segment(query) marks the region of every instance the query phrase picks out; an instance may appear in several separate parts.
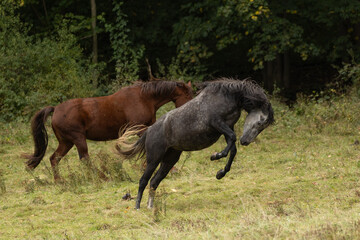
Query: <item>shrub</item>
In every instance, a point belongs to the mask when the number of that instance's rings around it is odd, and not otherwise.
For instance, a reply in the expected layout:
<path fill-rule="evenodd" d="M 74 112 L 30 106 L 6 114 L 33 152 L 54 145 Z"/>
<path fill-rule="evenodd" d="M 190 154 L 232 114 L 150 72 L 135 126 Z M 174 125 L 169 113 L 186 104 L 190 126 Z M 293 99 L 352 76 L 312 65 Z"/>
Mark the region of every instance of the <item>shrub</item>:
<path fill-rule="evenodd" d="M 0 9 L 0 15 L 2 20 L 0 27 L 0 121 L 10 121 L 18 118 L 29 117 L 40 108 L 47 105 L 54 105 L 65 100 L 70 98 L 90 96 L 94 93 L 93 87 L 90 83 L 91 79 L 91 75 L 85 66 L 86 62 L 83 60 L 82 51 L 76 42 L 75 38 L 68 30 L 66 25 L 60 26 L 55 36 L 39 39 L 27 35 L 27 28 L 14 13 L 16 5 L 8 3 L 1 4 Z"/>
<path fill-rule="evenodd" d="M 352 61 L 349 63 L 344 63 L 342 68 L 339 68 L 338 70 L 341 80 L 352 83 L 353 87 L 353 91 L 359 98 L 360 96 L 360 64 L 355 61 L 354 53 L 351 51 L 349 51 L 350 57 L 351 55 Z"/>

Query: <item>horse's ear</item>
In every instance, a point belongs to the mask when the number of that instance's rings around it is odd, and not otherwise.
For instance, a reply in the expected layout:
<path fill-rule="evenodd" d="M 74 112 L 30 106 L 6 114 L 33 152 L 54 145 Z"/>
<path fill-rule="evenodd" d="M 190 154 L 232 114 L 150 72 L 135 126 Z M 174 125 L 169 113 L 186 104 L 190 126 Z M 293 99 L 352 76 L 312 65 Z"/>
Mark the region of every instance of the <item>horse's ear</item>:
<path fill-rule="evenodd" d="M 190 87 L 192 87 L 192 85 L 191 81 L 188 81 L 187 85 Z"/>

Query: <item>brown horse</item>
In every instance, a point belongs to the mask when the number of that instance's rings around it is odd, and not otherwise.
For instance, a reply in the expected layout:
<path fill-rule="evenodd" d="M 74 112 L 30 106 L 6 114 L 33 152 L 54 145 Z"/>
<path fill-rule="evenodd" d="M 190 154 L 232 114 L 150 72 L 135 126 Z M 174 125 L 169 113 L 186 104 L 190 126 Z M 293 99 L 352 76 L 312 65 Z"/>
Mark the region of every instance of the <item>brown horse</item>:
<path fill-rule="evenodd" d="M 103 141 L 117 139 L 119 136 L 119 130 L 127 126 L 140 124 L 150 126 L 156 121 L 156 111 L 163 105 L 171 101 L 178 107 L 191 100 L 193 96 L 191 86 L 181 82 L 165 81 L 158 81 L 142 82 L 140 81 L 131 86 L 125 87 L 121 89 L 112 95 L 100 97 L 71 99 L 56 106 L 49 106 L 44 108 L 35 114 L 32 120 L 31 126 L 35 147 L 34 154 L 26 157 L 28 160 L 26 163 L 29 169 L 33 169 L 37 167 L 45 154 L 48 142 L 48 136 L 44 125 L 46 120 L 50 113 L 54 112 L 52 118 L 52 128 L 57 138 L 59 144 L 56 150 L 52 155 L 50 159 L 55 181 L 60 179 L 57 164 L 62 159 L 75 144 L 78 151 L 79 158 L 88 162 L 89 157 L 86 139 L 98 141 Z"/>

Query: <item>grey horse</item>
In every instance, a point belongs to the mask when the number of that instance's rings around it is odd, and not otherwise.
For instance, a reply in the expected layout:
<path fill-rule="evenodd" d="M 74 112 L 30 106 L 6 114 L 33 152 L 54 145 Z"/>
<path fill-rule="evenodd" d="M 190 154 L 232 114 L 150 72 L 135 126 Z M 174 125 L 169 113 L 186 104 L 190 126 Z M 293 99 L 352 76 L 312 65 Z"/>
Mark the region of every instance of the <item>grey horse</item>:
<path fill-rule="evenodd" d="M 139 140 L 126 149 L 124 149 L 125 143 L 129 136 L 136 133 L 136 131 L 126 133 L 118 139 L 117 149 L 119 153 L 127 158 L 131 158 L 139 154 L 142 156 L 146 153 L 146 168 L 139 182 L 139 188 L 135 208 L 139 210 L 143 192 L 159 163 L 160 167 L 150 182 L 150 190 L 149 194 L 148 207 L 152 208 L 156 189 L 160 183 L 179 159 L 182 151 L 194 151 L 203 149 L 208 147 L 215 143 L 224 134 L 227 145 L 221 152 L 213 154 L 210 159 L 215 160 L 225 157 L 230 153 L 228 161 L 225 167 L 217 172 L 216 178 L 221 179 L 230 169 L 237 150 L 235 142 L 237 138 L 233 128 L 235 124 L 239 119 L 243 108 L 248 114 L 245 120 L 243 134 L 240 139 L 240 143 L 245 146 L 250 144 L 257 136 L 264 129 L 274 122 L 274 116 L 272 107 L 263 89 L 253 81 L 247 79 L 241 80 L 222 78 L 217 80 L 203 83 L 200 93 L 196 97 L 179 108 L 173 110 L 164 115 L 156 122 L 145 131 Z"/>

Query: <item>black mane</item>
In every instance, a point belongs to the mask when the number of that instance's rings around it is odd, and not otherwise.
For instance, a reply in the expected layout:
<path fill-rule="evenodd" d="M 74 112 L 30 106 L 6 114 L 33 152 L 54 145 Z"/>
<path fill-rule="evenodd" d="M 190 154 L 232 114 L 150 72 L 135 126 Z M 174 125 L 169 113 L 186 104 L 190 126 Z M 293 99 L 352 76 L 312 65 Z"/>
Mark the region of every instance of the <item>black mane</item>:
<path fill-rule="evenodd" d="M 248 78 L 243 80 L 234 79 L 230 78 L 222 78 L 212 81 L 207 81 L 202 84 L 202 90 L 207 89 L 207 91 L 216 92 L 222 92 L 226 96 L 235 98 L 238 102 L 242 104 L 244 109 L 248 111 L 255 108 L 266 108 L 270 105 L 266 94 L 264 90 L 254 81 Z"/>

